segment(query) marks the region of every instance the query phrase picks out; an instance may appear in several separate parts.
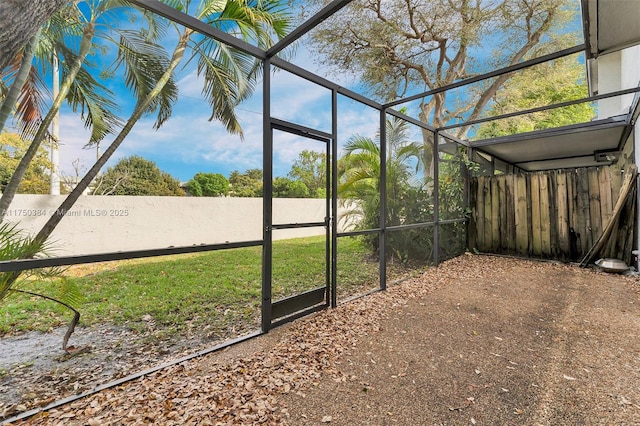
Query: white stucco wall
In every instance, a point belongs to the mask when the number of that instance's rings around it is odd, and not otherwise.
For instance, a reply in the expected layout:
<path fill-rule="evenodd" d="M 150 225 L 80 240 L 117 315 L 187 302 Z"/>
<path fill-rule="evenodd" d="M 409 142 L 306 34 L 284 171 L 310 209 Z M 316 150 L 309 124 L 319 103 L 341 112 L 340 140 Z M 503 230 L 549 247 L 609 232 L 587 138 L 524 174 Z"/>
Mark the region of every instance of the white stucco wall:
<path fill-rule="evenodd" d="M 598 92 L 601 94 L 617 91 L 622 87 L 621 78 L 621 54 L 620 51 L 600 56 L 597 63 L 598 69 Z M 620 97 L 614 97 L 598 101 L 598 118 L 602 119 L 619 114 L 622 109 L 622 101 Z"/>
<path fill-rule="evenodd" d="M 623 50 L 600 56 L 598 59 L 598 93 L 603 94 L 620 90 L 637 87 L 640 81 L 640 46 L 635 46 Z M 634 98 L 633 94 L 617 97 L 602 100 L 598 102 L 598 117 L 603 118 L 626 113 Z"/>
<path fill-rule="evenodd" d="M 179 246 L 262 240 L 262 198 L 162 197 L 100 196 L 82 196 L 54 231 L 51 239 L 56 249 L 54 254 L 61 256 Z M 7 213 L 6 220 L 16 222 L 29 233 L 36 233 L 65 198 L 63 196 L 41 195 L 17 195 Z M 323 222 L 325 215 L 325 201 L 321 199 L 273 199 L 273 224 Z M 324 227 L 306 228 L 274 231 L 274 240 L 324 234 Z"/>

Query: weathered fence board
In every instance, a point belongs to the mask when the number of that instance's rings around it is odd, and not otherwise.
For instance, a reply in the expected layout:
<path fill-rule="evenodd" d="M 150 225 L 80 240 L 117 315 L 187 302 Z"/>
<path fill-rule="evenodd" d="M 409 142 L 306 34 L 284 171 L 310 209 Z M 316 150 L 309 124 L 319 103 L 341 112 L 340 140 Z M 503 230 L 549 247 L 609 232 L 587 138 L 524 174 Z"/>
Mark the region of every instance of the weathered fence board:
<path fill-rule="evenodd" d="M 540 184 L 539 178 L 539 174 L 532 174 L 530 178 L 531 180 L 531 198 L 530 196 L 531 201 L 530 208 L 532 217 L 531 221 L 532 235 L 532 253 L 540 253 L 542 256 L 542 239 L 541 216 Z"/>
<path fill-rule="evenodd" d="M 612 216 L 612 211 L 616 203 L 622 182 L 620 173 L 608 167 L 573 170 L 561 170 L 510 175 L 487 176 L 475 178 L 471 184 L 471 205 L 473 210 L 469 241 L 472 247 L 484 252 L 502 253 L 563 260 L 578 260 L 587 253 L 600 236 Z M 635 218 L 635 193 L 632 201 L 627 201 L 617 223 L 615 235 L 602 250 L 601 257 L 616 257 L 629 263 L 634 240 Z"/>
<path fill-rule="evenodd" d="M 496 179 L 491 179 L 491 219 L 492 241 L 491 245 L 494 250 L 500 246 L 500 232 L 495 231 L 499 229 L 501 220 L 500 213 L 500 202 L 501 196 L 499 186 L 499 182 L 500 176 Z"/>
<path fill-rule="evenodd" d="M 578 194 L 577 193 L 578 219 L 576 232 L 581 242 L 579 249 L 579 253 L 586 253 L 593 244 L 593 240 L 591 237 L 591 224 L 589 210 L 589 189 L 586 169 L 578 169 L 576 179 Z"/>
<path fill-rule="evenodd" d="M 515 184 L 516 194 L 516 252 L 527 255 L 530 240 L 529 236 L 528 215 L 529 210 L 527 208 L 527 181 L 525 176 L 521 175 L 514 176 Z"/>
<path fill-rule="evenodd" d="M 594 243 L 601 234 L 603 225 L 602 224 L 600 189 L 598 175 L 598 169 L 591 168 L 588 169 L 589 203 L 591 226 L 591 239 Z"/>

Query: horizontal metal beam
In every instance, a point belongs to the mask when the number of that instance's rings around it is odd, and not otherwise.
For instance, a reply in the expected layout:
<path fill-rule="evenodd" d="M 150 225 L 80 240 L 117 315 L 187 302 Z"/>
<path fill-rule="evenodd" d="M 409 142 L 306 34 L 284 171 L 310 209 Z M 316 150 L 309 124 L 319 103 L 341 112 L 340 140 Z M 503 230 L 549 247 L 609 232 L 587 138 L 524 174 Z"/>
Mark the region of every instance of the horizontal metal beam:
<path fill-rule="evenodd" d="M 279 119 L 271 118 L 271 127 L 274 129 L 289 133 L 294 134 L 327 143 L 332 139 L 332 134 L 315 129 L 305 126 L 300 125 Z"/>
<path fill-rule="evenodd" d="M 398 231 L 417 228 L 423 228 L 433 226 L 437 223 L 434 221 L 432 222 L 416 223 L 412 224 L 396 225 L 392 226 L 388 226 L 386 227 L 386 231 Z"/>
<path fill-rule="evenodd" d="M 265 59 L 267 56 L 265 51 L 233 36 L 223 31 L 219 30 L 204 22 L 192 16 L 180 11 L 157 0 L 127 0 L 131 3 L 169 19 L 177 23 L 232 47 L 260 59 Z"/>
<path fill-rule="evenodd" d="M 545 159 L 517 161 L 513 164 L 519 167 L 523 167 L 525 165 L 533 163 L 546 162 L 557 161 L 568 160 L 583 159 L 587 159 L 594 160 L 594 155 L 592 154 L 586 155 L 580 154 L 578 155 L 563 156 L 544 158 Z M 607 162 L 603 162 L 604 165 Z"/>
<path fill-rule="evenodd" d="M 318 85 L 336 91 L 340 94 L 377 110 L 383 109 L 381 104 L 355 92 L 339 85 L 329 80 L 311 72 L 301 67 L 277 57 L 273 57 L 271 60 L 273 65 Z"/>
<path fill-rule="evenodd" d="M 384 111 L 388 114 L 406 121 L 420 127 L 424 129 L 435 133 L 437 129 L 430 125 L 412 117 L 393 109 L 389 108 Z"/>
<path fill-rule="evenodd" d="M 150 257 L 201 252 L 239 248 L 258 246 L 263 244 L 262 240 L 257 240 L 233 243 L 208 244 L 162 248 L 157 249 L 126 251 L 105 253 L 86 255 L 55 257 L 34 259 L 24 259 L 4 261 L 0 261 L 0 272 L 20 271 L 50 267 L 92 263 Z"/>
<path fill-rule="evenodd" d="M 459 223 L 463 223 L 469 221 L 469 219 L 467 218 L 460 218 L 456 219 L 451 219 L 443 220 L 439 221 L 439 224 L 442 225 L 452 224 Z"/>
<path fill-rule="evenodd" d="M 379 228 L 375 229 L 371 229 L 354 231 L 341 232 L 337 234 L 338 239 L 339 238 L 344 237 L 351 237 L 363 235 L 368 235 L 378 233 L 382 230 Z"/>
<path fill-rule="evenodd" d="M 563 57 L 582 52 L 584 51 L 584 44 L 576 46 L 526 61 L 466 79 L 412 96 L 388 103 L 383 106 L 386 108 L 396 106 L 412 101 L 460 87 L 477 82 L 506 74 L 526 68 Z"/>
<path fill-rule="evenodd" d="M 433 226 L 437 224 L 448 224 L 465 222 L 469 219 L 465 218 L 460 218 L 456 219 L 440 220 L 436 221 L 412 224 L 406 224 L 402 225 L 390 226 L 385 229 L 388 231 L 399 231 L 418 228 L 425 228 Z"/>
<path fill-rule="evenodd" d="M 272 57 L 290 45 L 298 40 L 304 35 L 335 13 L 351 2 L 353 0 L 334 0 L 306 21 L 297 27 L 286 36 L 269 49 L 266 52 L 267 57 Z"/>
<path fill-rule="evenodd" d="M 594 102 L 599 100 L 630 94 L 640 92 L 640 87 L 636 87 L 598 95 L 560 103 L 518 111 L 490 117 L 483 118 L 441 127 L 439 130 L 446 130 L 478 124 L 486 122 L 509 118 L 544 111 L 590 102 Z"/>
<path fill-rule="evenodd" d="M 319 227 L 327 227 L 329 222 L 325 221 L 323 222 L 312 222 L 306 223 L 284 224 L 273 224 L 271 228 L 275 230 L 292 229 L 304 228 Z"/>
<path fill-rule="evenodd" d="M 613 117 L 601 120 L 598 120 L 586 123 L 582 123 L 555 128 L 545 129 L 536 131 L 505 136 L 471 142 L 470 147 L 480 147 L 508 143 L 519 142 L 549 136 L 586 132 L 587 131 L 605 129 L 615 127 L 622 127 L 627 125 L 626 115 L 618 117 Z"/>

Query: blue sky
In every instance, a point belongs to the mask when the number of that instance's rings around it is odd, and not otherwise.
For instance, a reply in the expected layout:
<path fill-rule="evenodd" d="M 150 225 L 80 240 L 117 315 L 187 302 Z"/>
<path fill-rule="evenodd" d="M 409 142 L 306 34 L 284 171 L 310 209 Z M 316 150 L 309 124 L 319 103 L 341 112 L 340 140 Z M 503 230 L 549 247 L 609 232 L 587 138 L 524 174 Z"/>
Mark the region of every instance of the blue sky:
<path fill-rule="evenodd" d="M 155 162 L 160 168 L 182 181 L 187 181 L 197 172 L 221 173 L 227 176 L 234 170 L 243 171 L 253 168 L 262 168 L 263 157 L 262 146 L 262 83 L 258 84 L 254 96 L 239 106 L 236 111 L 244 132 L 244 140 L 238 136 L 228 134 L 220 123 L 208 120 L 211 114 L 210 107 L 201 95 L 202 82 L 197 75 L 194 62 L 179 69 L 176 78 L 179 90 L 179 98 L 173 109 L 172 117 L 158 130 L 153 130 L 154 116 L 148 116 L 138 121 L 124 142 L 107 164 L 111 166 L 123 157 L 138 155 Z M 271 79 L 272 116 L 329 132 L 331 128 L 331 91 L 285 72 L 277 72 Z M 96 147 L 84 149 L 90 136 L 78 115 L 63 107 L 60 120 L 60 169 L 64 175 L 75 175 L 73 163 L 79 164 L 81 175 L 92 166 L 96 158 Z M 340 128 L 343 141 L 355 133 L 373 136 L 377 129 L 377 112 L 341 98 L 340 103 Z M 278 133 L 275 141 L 274 156 L 274 176 L 285 176 L 300 152 L 305 149 L 324 151 L 323 144 L 284 133 Z M 126 120 L 136 101 L 125 87 L 121 74 L 104 82 L 115 94 L 121 110 L 117 115 Z M 312 71 L 316 69 L 303 45 L 296 49 L 295 63 Z M 115 49 L 111 48 L 92 59 L 106 67 L 115 58 Z M 175 31 L 171 29 L 162 44 L 170 54 L 177 39 Z M 101 142 L 100 148 L 103 152 L 115 136 L 109 135 Z M 134 26 L 123 13 L 119 13 L 124 27 Z M 50 84 L 51 76 L 44 77 Z M 346 85 L 348 81 L 336 81 Z"/>
<path fill-rule="evenodd" d="M 108 164 L 113 165 L 118 159 L 132 155 L 138 155 L 157 163 L 160 168 L 182 181 L 188 181 L 196 172 L 212 172 L 227 175 L 234 170 L 244 171 L 251 168 L 262 168 L 262 85 L 258 86 L 254 96 L 238 107 L 237 112 L 246 137 L 242 141 L 239 136 L 229 135 L 220 123 L 208 121 L 210 109 L 201 96 L 202 82 L 196 77 L 195 64 L 179 71 L 176 77 L 179 88 L 179 100 L 174 109 L 172 117 L 157 131 L 153 129 L 153 117 L 145 117 L 136 124 L 133 130 Z M 278 72 L 272 78 L 272 116 L 321 130 L 331 131 L 331 91 L 285 72 Z M 73 175 L 72 163 L 79 159 L 81 172 L 86 170 L 95 162 L 96 149 L 83 149 L 89 139 L 89 135 L 78 116 L 65 109 L 61 117 L 61 127 L 60 169 L 67 175 Z M 378 129 L 379 120 L 377 111 L 342 97 L 339 101 L 339 144 L 355 134 L 373 137 Z M 284 133 L 278 133 L 274 148 L 274 176 L 285 176 L 297 156 L 304 149 L 324 151 L 322 144 Z M 123 108 L 122 117 L 127 118 L 127 108 L 132 108 L 133 98 L 124 87 L 121 78 L 116 76 L 110 83 L 118 98 L 118 102 Z M 297 47 L 295 58 L 291 61 L 323 76 L 323 72 L 311 59 L 303 43 Z M 356 87 L 357 83 L 352 77 L 331 75 L 331 80 L 346 87 Z M 105 148 L 114 137 L 110 136 L 102 142 L 101 147 Z M 170 38 L 166 44 L 167 50 L 171 51 L 172 45 Z M 416 140 L 420 138 L 418 129 L 414 129 Z M 409 108 L 416 108 L 418 102 L 413 102 Z"/>
<path fill-rule="evenodd" d="M 107 165 L 113 165 L 118 159 L 132 155 L 138 155 L 157 163 L 160 168 L 185 182 L 198 172 L 208 172 L 221 173 L 227 176 L 233 170 L 244 171 L 251 168 L 262 168 L 262 86 L 259 85 L 253 97 L 238 107 L 237 111 L 245 136 L 243 140 L 238 136 L 228 134 L 221 124 L 208 121 L 210 108 L 200 95 L 202 84 L 194 70 L 185 69 L 178 76 L 179 100 L 170 119 L 157 131 L 153 129 L 153 116 L 142 118 Z M 331 128 L 331 91 L 285 72 L 278 72 L 272 78 L 272 116 L 329 132 Z M 66 109 L 61 116 L 61 131 L 60 166 L 64 173 L 73 174 L 71 163 L 79 158 L 85 170 L 90 167 L 96 156 L 96 149 L 83 149 L 88 139 L 88 133 L 78 117 Z M 377 112 L 344 98 L 339 101 L 341 135 L 343 140 L 354 134 L 373 136 L 377 129 Z M 292 163 L 303 149 L 324 150 L 321 144 L 291 135 L 279 133 L 275 141 L 274 156 L 274 175 L 283 176 L 287 174 Z M 131 95 L 122 87 L 114 86 L 121 105 L 132 103 Z M 101 143 L 101 149 L 105 148 L 114 137 L 109 136 Z M 300 48 L 297 55 L 305 55 Z"/>

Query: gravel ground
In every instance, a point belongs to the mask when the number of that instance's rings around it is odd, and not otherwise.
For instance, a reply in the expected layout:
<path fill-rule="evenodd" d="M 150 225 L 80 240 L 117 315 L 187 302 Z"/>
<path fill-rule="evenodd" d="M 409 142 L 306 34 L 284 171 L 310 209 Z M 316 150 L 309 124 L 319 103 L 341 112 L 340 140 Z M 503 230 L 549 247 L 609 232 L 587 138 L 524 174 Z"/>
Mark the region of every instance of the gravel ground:
<path fill-rule="evenodd" d="M 486 256 L 463 255 L 382 293 L 377 293 L 303 319 L 226 350 L 162 370 L 151 375 L 31 418 L 26 424 L 102 425 L 111 424 L 183 424 L 396 425 L 640 425 L 640 280 L 564 265 Z"/>

